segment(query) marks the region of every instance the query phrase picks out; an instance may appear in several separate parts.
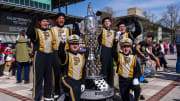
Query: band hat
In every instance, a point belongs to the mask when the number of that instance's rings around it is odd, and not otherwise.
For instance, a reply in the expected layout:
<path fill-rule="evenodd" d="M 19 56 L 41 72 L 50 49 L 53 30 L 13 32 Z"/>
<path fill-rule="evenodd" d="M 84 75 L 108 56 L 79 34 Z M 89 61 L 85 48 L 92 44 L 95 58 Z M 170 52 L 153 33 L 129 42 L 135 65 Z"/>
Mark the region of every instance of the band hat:
<path fill-rule="evenodd" d="M 69 37 L 67 41 L 69 44 L 76 43 L 80 44 L 79 43 L 79 41 L 80 39 L 78 35 L 73 35 L 69 36 Z"/>
<path fill-rule="evenodd" d="M 109 17 L 105 17 L 104 19 L 103 17 L 102 24 L 106 21 L 104 20 L 108 20 L 107 19 L 111 21 L 112 19 Z"/>
<path fill-rule="evenodd" d="M 63 16 L 65 18 L 66 17 L 64 13 L 57 13 L 59 14 L 55 15 L 55 19 L 58 19 L 58 17 Z"/>
<path fill-rule="evenodd" d="M 40 15 L 38 18 L 39 21 L 46 20 L 48 20 L 48 17 L 44 15 Z"/>
<path fill-rule="evenodd" d="M 124 21 L 120 21 L 117 25 L 118 28 L 121 24 L 125 24 L 123 25 L 127 26 L 127 23 Z"/>
<path fill-rule="evenodd" d="M 132 44 L 132 40 L 128 38 L 123 38 L 125 39 L 120 40 L 120 46 L 131 46 Z"/>

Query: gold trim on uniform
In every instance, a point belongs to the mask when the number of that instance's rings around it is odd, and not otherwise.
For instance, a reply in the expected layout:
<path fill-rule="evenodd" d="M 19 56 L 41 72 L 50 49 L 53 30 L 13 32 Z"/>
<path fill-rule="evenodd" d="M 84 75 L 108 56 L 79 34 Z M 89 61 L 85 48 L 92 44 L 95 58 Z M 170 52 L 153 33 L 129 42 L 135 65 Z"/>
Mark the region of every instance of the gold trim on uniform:
<path fill-rule="evenodd" d="M 33 72 L 34 76 L 33 79 L 34 77 L 33 82 L 33 99 L 35 99 L 35 84 L 36 78 L 35 80 L 36 76 L 35 73 L 36 75 L 35 67 L 36 69 L 35 65 L 36 61 L 37 51 L 35 51 L 34 59 L 34 63 L 33 61 L 34 65 L 33 69 L 34 73 Z"/>
<path fill-rule="evenodd" d="M 52 35 L 52 49 L 55 50 L 59 50 L 57 49 L 56 38 L 55 37 L 53 28 L 51 26 L 50 30 Z"/>
<path fill-rule="evenodd" d="M 130 37 L 129 36 L 129 33 L 126 33 L 126 38 Z"/>
<path fill-rule="evenodd" d="M 131 67 L 130 66 L 129 78 L 132 78 L 134 73 L 134 69 L 136 58 L 137 57 L 133 56 L 133 59 Z"/>
<path fill-rule="evenodd" d="M 122 55 L 124 54 L 120 53 L 118 55 L 118 60 L 119 64 L 118 69 L 118 74 L 122 76 L 123 76 L 123 64 L 127 64 L 131 63 L 129 72 L 128 77 L 131 78 L 133 77 L 134 72 L 134 68 L 136 60 L 136 56 L 131 57 L 133 56 L 132 55 L 127 57 L 126 57 Z M 124 57 L 124 63 L 122 63 L 123 57 Z M 132 58 L 132 63 L 130 62 L 131 60 Z"/>
<path fill-rule="evenodd" d="M 82 77 L 83 71 L 85 63 L 85 56 L 83 55 L 81 55 L 82 61 L 83 59 L 82 68 L 80 74 L 80 80 Z"/>
<path fill-rule="evenodd" d="M 70 33 L 69 32 L 70 28 L 67 27 L 66 38 L 67 39 L 68 38 Z M 69 49 L 69 44 L 66 43 L 65 46 L 65 51 Z"/>
<path fill-rule="evenodd" d="M 69 61 L 68 72 L 68 76 L 72 78 L 73 74 L 72 59 L 70 55 L 67 57 L 69 57 Z"/>
<path fill-rule="evenodd" d="M 102 30 L 102 44 L 105 45 L 105 32 L 103 27 Z"/>
<path fill-rule="evenodd" d="M 39 37 L 39 50 L 42 51 L 44 50 L 43 44 L 43 40 L 41 35 L 39 29 L 36 29 L 37 32 Z"/>
<path fill-rule="evenodd" d="M 70 89 L 70 93 L 72 100 L 73 101 L 75 101 L 74 94 L 71 86 L 67 83 L 66 82 L 64 79 L 64 77 L 62 77 L 62 80 L 65 86 L 66 86 Z"/>
<path fill-rule="evenodd" d="M 119 53 L 118 56 L 119 65 L 118 74 L 121 75 L 122 75 L 122 71 L 123 73 L 122 68 L 122 54 Z"/>
<path fill-rule="evenodd" d="M 106 46 L 107 47 L 112 47 L 113 45 L 113 44 L 115 37 L 115 33 L 114 32 L 116 31 L 111 30 L 107 30 L 104 28 L 103 27 L 102 36 L 102 45 Z"/>
<path fill-rule="evenodd" d="M 36 37 L 34 41 L 36 42 L 38 38 L 38 34 L 37 31 L 38 33 L 37 28 L 35 28 L 35 31 Z"/>
<path fill-rule="evenodd" d="M 63 66 L 67 64 L 69 58 L 68 54 L 69 53 L 65 51 L 66 57 L 66 59 L 64 63 L 60 65 L 64 65 Z"/>

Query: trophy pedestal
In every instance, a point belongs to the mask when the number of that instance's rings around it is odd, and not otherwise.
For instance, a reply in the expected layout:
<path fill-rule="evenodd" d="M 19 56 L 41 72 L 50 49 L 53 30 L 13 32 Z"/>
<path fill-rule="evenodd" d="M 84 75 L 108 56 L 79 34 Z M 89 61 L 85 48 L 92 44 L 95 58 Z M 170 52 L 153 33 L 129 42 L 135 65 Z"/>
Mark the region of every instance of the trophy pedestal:
<path fill-rule="evenodd" d="M 114 88 L 110 88 L 108 89 L 103 91 L 99 90 L 86 89 L 81 95 L 81 99 L 88 100 L 100 100 L 107 99 L 113 96 L 114 94 Z"/>
<path fill-rule="evenodd" d="M 105 77 L 101 76 L 92 77 L 94 76 L 90 77 L 87 77 L 86 82 L 86 87 L 85 91 L 81 94 L 81 99 L 88 100 L 102 100 L 110 98 L 114 95 L 114 88 L 110 87 L 109 87 L 105 89 L 100 89 L 102 90 L 98 89 L 98 88 L 95 84 L 93 80 L 98 79 L 102 79 Z"/>

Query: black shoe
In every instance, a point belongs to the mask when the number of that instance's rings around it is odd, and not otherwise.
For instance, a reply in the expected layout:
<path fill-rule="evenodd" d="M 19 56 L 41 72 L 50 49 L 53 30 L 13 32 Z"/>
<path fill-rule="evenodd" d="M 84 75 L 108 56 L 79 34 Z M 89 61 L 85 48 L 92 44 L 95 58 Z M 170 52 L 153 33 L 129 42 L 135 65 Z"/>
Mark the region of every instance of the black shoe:
<path fill-rule="evenodd" d="M 145 97 L 142 95 L 140 95 L 140 100 L 145 100 Z"/>
<path fill-rule="evenodd" d="M 58 101 L 58 100 L 60 96 L 58 95 L 54 95 L 54 101 Z"/>
<path fill-rule="evenodd" d="M 17 83 L 21 83 L 21 81 L 17 81 L 16 83 L 19 84 Z"/>
<path fill-rule="evenodd" d="M 30 82 L 26 81 L 25 80 L 24 84 L 28 84 Z"/>
<path fill-rule="evenodd" d="M 149 82 L 145 79 L 145 80 L 141 82 L 143 83 L 147 83 Z"/>

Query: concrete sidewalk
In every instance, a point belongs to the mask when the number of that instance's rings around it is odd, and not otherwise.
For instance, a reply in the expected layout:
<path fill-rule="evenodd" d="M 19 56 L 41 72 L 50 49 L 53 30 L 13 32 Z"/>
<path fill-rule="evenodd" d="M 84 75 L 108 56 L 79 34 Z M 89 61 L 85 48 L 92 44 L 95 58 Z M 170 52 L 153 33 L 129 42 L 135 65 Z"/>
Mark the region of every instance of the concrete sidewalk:
<path fill-rule="evenodd" d="M 167 56 L 167 60 L 169 69 L 169 72 L 160 72 L 156 74 L 153 78 L 148 78 L 146 79 L 150 82 L 149 83 L 145 83 L 141 85 L 142 89 L 142 94 L 145 96 L 146 100 L 150 98 L 154 95 L 158 93 L 161 90 L 166 87 L 177 79 L 180 78 L 180 74 L 175 73 L 176 57 L 175 55 L 169 55 L 171 56 Z M 14 77 L 9 78 L 11 79 L 7 79 L 7 76 L 2 76 L 4 77 L 0 77 L 0 101 L 20 101 L 19 99 L 22 97 L 31 99 L 32 97 L 32 93 L 31 88 L 32 90 L 33 84 L 31 83 L 27 84 L 19 83 L 21 84 L 16 84 L 16 78 Z M 180 96 L 180 95 L 179 95 L 175 93 L 179 92 L 179 86 L 177 86 L 168 94 L 163 98 L 162 99 L 161 101 L 177 101 L 180 99 L 177 97 L 175 96 Z M 7 91 L 11 92 L 11 94 L 6 94 Z M 17 98 L 18 95 L 22 95 L 21 96 L 21 97 Z M 1 90 L 7 90 L 5 91 L 1 92 L 3 91 Z M 165 99 L 170 98 L 167 100 Z M 16 96 L 13 96 L 14 95 Z"/>
<path fill-rule="evenodd" d="M 176 56 L 174 55 L 169 55 L 171 56 L 166 56 L 166 59 L 168 63 L 168 68 L 169 66 L 168 71 L 170 72 L 159 72 L 152 78 L 145 78 L 150 82 L 148 83 L 142 83 L 141 88 L 142 86 L 142 93 L 145 97 L 146 99 L 144 100 L 146 100 L 157 94 L 158 92 L 172 83 L 179 78 L 180 78 L 180 74 L 178 74 L 174 71 L 176 71 L 175 65 L 176 67 Z M 170 100 L 168 101 L 173 101 L 174 100 Z M 150 99 L 149 101 L 151 101 Z M 169 100 L 165 100 L 167 101 Z"/>
<path fill-rule="evenodd" d="M 0 93 L 0 101 L 22 101 L 20 100 L 15 98 L 11 96 L 7 95 L 3 93 Z"/>

